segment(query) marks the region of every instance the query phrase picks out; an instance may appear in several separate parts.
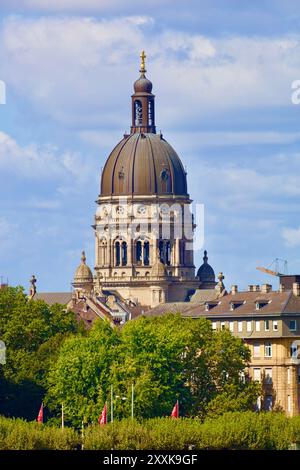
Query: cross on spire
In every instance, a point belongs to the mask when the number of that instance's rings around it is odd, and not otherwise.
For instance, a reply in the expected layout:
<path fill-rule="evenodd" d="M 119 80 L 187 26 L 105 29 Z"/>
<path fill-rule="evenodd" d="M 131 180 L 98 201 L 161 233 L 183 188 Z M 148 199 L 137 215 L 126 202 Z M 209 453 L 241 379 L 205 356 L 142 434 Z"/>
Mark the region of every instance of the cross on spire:
<path fill-rule="evenodd" d="M 140 55 L 141 61 L 140 67 L 140 71 L 141 73 L 145 73 L 146 71 L 145 63 L 146 55 L 144 50 L 143 49 Z"/>

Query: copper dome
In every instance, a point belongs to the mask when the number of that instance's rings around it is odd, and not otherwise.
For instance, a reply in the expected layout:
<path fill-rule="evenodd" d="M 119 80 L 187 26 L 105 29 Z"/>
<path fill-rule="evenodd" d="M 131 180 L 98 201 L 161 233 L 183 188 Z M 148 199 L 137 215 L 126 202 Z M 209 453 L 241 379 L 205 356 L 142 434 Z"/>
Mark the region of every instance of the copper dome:
<path fill-rule="evenodd" d="M 137 93 L 151 93 L 152 91 L 152 82 L 146 78 L 144 74 L 142 74 L 140 78 L 134 82 L 134 92 Z"/>
<path fill-rule="evenodd" d="M 161 135 L 157 135 L 153 133 L 135 133 L 124 137 L 113 150 L 107 160 L 102 173 L 101 186 L 101 196 L 144 195 L 176 195 L 187 196 L 187 190 L 186 173 L 180 159 L 175 151 L 167 141 L 163 139 Z"/>

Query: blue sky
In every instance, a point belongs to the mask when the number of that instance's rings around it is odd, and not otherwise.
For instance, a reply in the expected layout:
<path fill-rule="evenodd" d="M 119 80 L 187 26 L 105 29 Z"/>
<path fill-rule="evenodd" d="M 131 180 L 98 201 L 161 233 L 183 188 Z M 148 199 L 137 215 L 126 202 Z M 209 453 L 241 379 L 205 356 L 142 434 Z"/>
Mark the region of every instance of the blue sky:
<path fill-rule="evenodd" d="M 28 285 L 28 278 L 35 273 L 40 291 L 68 290 L 82 249 L 86 250 L 89 264 L 93 266 L 94 250 L 93 220 L 101 170 L 110 151 L 130 126 L 130 98 L 133 83 L 138 75 L 140 49 L 146 49 L 148 76 L 155 86 L 157 126 L 179 154 L 188 171 L 189 192 L 194 201 L 205 204 L 205 247 L 215 271 L 224 271 L 226 287 L 234 283 L 244 289 L 249 283 L 278 282 L 254 270 L 257 265 L 269 265 L 275 257 L 288 259 L 290 272 L 300 272 L 300 150 L 300 107 L 291 103 L 291 83 L 300 78 L 300 1 L 200 1 L 154 0 L 150 2 L 111 0 L 0 0 L 0 77 L 7 85 L 7 104 L 0 106 L 0 274 L 12 284 Z M 195 257 L 197 267 L 201 264 L 203 254 L 200 250 Z"/>

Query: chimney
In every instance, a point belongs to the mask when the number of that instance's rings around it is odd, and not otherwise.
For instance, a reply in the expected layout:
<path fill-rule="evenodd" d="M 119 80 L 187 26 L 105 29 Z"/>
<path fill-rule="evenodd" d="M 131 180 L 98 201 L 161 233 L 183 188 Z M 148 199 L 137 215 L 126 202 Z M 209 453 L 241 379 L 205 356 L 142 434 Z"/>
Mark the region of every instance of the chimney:
<path fill-rule="evenodd" d="M 248 285 L 248 292 L 253 292 L 254 291 L 254 287 L 256 287 L 252 285 Z"/>
<path fill-rule="evenodd" d="M 231 294 L 234 295 L 237 293 L 238 293 L 238 286 L 236 285 L 232 285 L 231 288 Z"/>
<path fill-rule="evenodd" d="M 293 294 L 298 297 L 300 296 L 300 284 L 298 283 L 293 283 Z"/>
<path fill-rule="evenodd" d="M 265 294 L 271 292 L 272 290 L 272 285 L 268 284 L 263 284 L 261 288 L 261 292 Z"/>
<path fill-rule="evenodd" d="M 283 284 L 280 284 L 279 287 L 279 293 L 283 293 L 285 290 L 285 288 Z"/>

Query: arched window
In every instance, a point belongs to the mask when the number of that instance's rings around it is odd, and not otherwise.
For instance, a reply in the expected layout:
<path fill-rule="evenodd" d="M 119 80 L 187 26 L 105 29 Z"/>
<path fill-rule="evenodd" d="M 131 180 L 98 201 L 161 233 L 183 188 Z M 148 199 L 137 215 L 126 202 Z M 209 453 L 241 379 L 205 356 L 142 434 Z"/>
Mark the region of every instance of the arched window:
<path fill-rule="evenodd" d="M 164 243 L 161 239 L 159 242 L 159 257 L 160 261 L 165 262 L 164 253 Z"/>
<path fill-rule="evenodd" d="M 126 266 L 127 264 L 127 244 L 124 240 L 122 243 L 122 247 L 121 256 L 122 266 Z"/>
<path fill-rule="evenodd" d="M 144 265 L 147 266 L 149 265 L 149 252 L 150 254 L 149 247 L 149 243 L 150 242 L 146 241 L 144 243 Z"/>
<path fill-rule="evenodd" d="M 136 262 L 139 264 L 141 264 L 142 260 L 142 243 L 139 239 L 136 243 Z"/>
<path fill-rule="evenodd" d="M 103 266 L 105 266 L 107 261 L 107 240 L 104 238 L 102 238 L 100 242 L 99 251 L 99 264 Z"/>
<path fill-rule="evenodd" d="M 134 118 L 135 126 L 141 126 L 142 124 L 142 104 L 140 100 L 135 100 L 134 103 Z"/>
<path fill-rule="evenodd" d="M 171 246 L 170 241 L 167 241 L 165 245 L 165 264 L 170 265 L 171 263 Z"/>
<path fill-rule="evenodd" d="M 149 100 L 148 103 L 148 123 L 150 126 L 154 124 L 154 105 L 153 100 Z"/>
<path fill-rule="evenodd" d="M 181 240 L 180 243 L 180 264 L 183 265 L 185 264 L 185 244 L 183 240 Z"/>
<path fill-rule="evenodd" d="M 115 265 L 118 266 L 120 265 L 120 243 L 117 241 L 115 244 Z"/>

